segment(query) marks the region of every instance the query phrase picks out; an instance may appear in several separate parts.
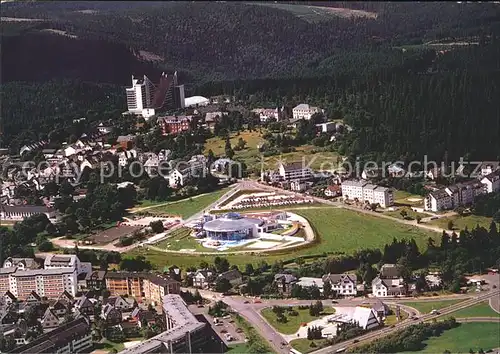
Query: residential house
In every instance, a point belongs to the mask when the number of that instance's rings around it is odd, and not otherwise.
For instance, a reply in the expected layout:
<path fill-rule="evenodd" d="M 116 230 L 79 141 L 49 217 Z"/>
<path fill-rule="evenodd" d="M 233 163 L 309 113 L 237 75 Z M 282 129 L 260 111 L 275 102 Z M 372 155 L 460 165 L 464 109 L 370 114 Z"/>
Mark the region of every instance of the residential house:
<path fill-rule="evenodd" d="M 283 295 L 286 296 L 290 296 L 292 291 L 293 285 L 295 285 L 297 281 L 297 279 L 294 275 L 290 274 L 283 274 L 279 273 L 274 275 L 274 282 L 276 285 L 278 293 Z"/>
<path fill-rule="evenodd" d="M 363 170 L 361 176 L 362 179 L 367 180 L 377 178 L 383 175 L 383 173 L 382 169 L 376 168 L 367 168 Z"/>
<path fill-rule="evenodd" d="M 128 164 L 133 160 L 137 158 L 137 151 L 134 149 L 129 149 L 131 150 L 126 150 L 119 153 L 118 156 L 118 162 L 119 166 L 124 167 Z"/>
<path fill-rule="evenodd" d="M 116 141 L 118 145 L 125 149 L 131 148 L 135 139 L 135 135 L 129 134 L 130 135 L 120 136 L 118 137 Z"/>
<path fill-rule="evenodd" d="M 380 276 L 375 278 L 372 282 L 372 292 L 374 297 L 388 297 L 403 296 L 407 294 L 407 287 L 402 278 L 390 279 L 382 279 Z"/>
<path fill-rule="evenodd" d="M 390 164 L 392 165 L 388 166 L 387 170 L 390 177 L 399 178 L 404 177 L 406 173 L 405 169 L 400 166 L 399 166 L 396 164 Z"/>
<path fill-rule="evenodd" d="M 379 300 L 377 300 L 371 307 L 376 313 L 378 317 L 382 319 L 389 315 L 391 311 L 389 307 L 383 302 Z"/>
<path fill-rule="evenodd" d="M 256 108 L 258 109 L 253 109 L 252 112 L 258 115 L 259 115 L 260 122 L 264 123 L 270 119 L 274 119 L 279 122 L 279 110 L 278 108 L 272 109 L 260 108 Z"/>
<path fill-rule="evenodd" d="M 145 325 L 147 326 L 156 323 L 156 321 L 155 314 L 151 311 L 143 309 L 139 308 L 141 307 L 136 307 L 132 312 L 130 316 L 133 320 L 137 321 L 139 328 L 141 328 Z"/>
<path fill-rule="evenodd" d="M 399 266 L 395 264 L 383 264 L 381 267 L 380 272 L 379 274 L 381 278 L 386 279 L 395 279 L 400 278 L 401 274 L 401 270 Z"/>
<path fill-rule="evenodd" d="M 484 185 L 484 189 L 486 193 L 495 193 L 499 191 L 500 191 L 500 170 L 497 169 L 497 170 L 485 176 L 481 179 L 481 183 Z"/>
<path fill-rule="evenodd" d="M 322 277 L 323 283 L 330 282 L 332 291 L 338 295 L 345 296 L 355 296 L 357 293 L 357 276 L 354 274 L 327 274 Z"/>
<path fill-rule="evenodd" d="M 316 113 L 319 113 L 323 111 L 320 108 L 316 107 L 310 106 L 307 104 L 299 104 L 299 105 L 295 107 L 292 109 L 293 121 L 296 121 L 301 119 L 310 120 L 312 116 Z"/>
<path fill-rule="evenodd" d="M 41 320 L 41 324 L 44 329 L 54 328 L 59 326 L 59 319 L 58 317 L 52 309 L 48 308 L 47 308 Z"/>
<path fill-rule="evenodd" d="M 335 185 L 330 185 L 325 188 L 324 193 L 326 197 L 338 197 L 342 195 L 342 190 L 340 185 L 334 184 Z"/>
<path fill-rule="evenodd" d="M 31 304 L 40 304 L 41 302 L 41 298 L 35 291 L 31 291 L 31 292 L 27 297 L 25 301 L 26 303 Z"/>
<path fill-rule="evenodd" d="M 322 294 L 323 290 L 324 283 L 322 278 L 305 277 L 301 277 L 296 284 L 297 285 L 302 287 L 303 288 L 310 288 L 316 286 L 319 290 Z"/>
<path fill-rule="evenodd" d="M 130 311 L 137 306 L 137 305 L 136 301 L 132 298 L 125 298 L 122 296 L 115 296 L 107 298 L 104 302 L 104 305 L 110 305 L 117 309 L 121 310 L 123 312 Z"/>
<path fill-rule="evenodd" d="M 8 290 L 9 291 L 6 291 L 3 297 L 3 303 L 8 306 L 9 306 L 13 303 L 15 303 L 17 302 L 17 298 Z"/>
<path fill-rule="evenodd" d="M 426 177 L 432 180 L 436 180 L 438 178 L 442 176 L 442 169 L 437 167 L 431 169 L 429 169 L 426 174 Z"/>
<path fill-rule="evenodd" d="M 215 278 L 215 274 L 211 271 L 207 269 L 199 269 L 201 270 L 197 270 L 192 279 L 193 279 L 193 287 L 198 288 L 204 289 L 208 288 Z"/>
<path fill-rule="evenodd" d="M 81 313 L 85 315 L 94 315 L 94 304 L 88 297 L 84 295 L 79 298 L 74 305 L 75 309 L 79 311 Z"/>
<path fill-rule="evenodd" d="M 106 286 L 105 275 L 106 277 L 106 271 L 94 271 L 87 273 L 85 278 L 86 284 L 86 288 L 88 289 L 97 290 L 104 289 Z"/>
<path fill-rule="evenodd" d="M 336 131 L 336 123 L 334 122 L 328 122 L 324 123 L 316 124 L 316 128 L 319 133 L 328 133 Z"/>
<path fill-rule="evenodd" d="M 69 307 L 67 303 L 63 300 L 57 300 L 52 306 L 51 308 L 54 313 L 59 317 L 64 316 L 69 312 Z"/>
<path fill-rule="evenodd" d="M 183 162 L 176 163 L 176 168 L 172 170 L 168 176 L 169 184 L 172 188 L 177 188 L 185 185 L 188 181 L 194 177 L 203 177 L 206 169 L 206 158 L 202 155 L 198 155 L 192 157 L 187 163 Z"/>
<path fill-rule="evenodd" d="M 237 269 L 233 269 L 222 273 L 218 275 L 217 279 L 224 279 L 228 280 L 233 287 L 236 286 L 240 285 L 243 283 L 243 279 L 242 275 Z"/>
<path fill-rule="evenodd" d="M 7 268 L 16 267 L 20 270 L 31 269 L 39 269 L 40 265 L 32 258 L 21 258 L 10 257 L 6 258 L 3 264 L 3 268 Z"/>
<path fill-rule="evenodd" d="M 122 312 L 118 309 L 114 307 L 110 304 L 107 304 L 102 307 L 101 316 L 106 322 L 109 325 L 116 325 L 122 322 Z"/>
<path fill-rule="evenodd" d="M 481 165 L 481 176 L 483 176 L 483 177 L 491 174 L 500 169 L 500 162 L 496 161 L 491 161 L 487 162 L 483 162 Z"/>

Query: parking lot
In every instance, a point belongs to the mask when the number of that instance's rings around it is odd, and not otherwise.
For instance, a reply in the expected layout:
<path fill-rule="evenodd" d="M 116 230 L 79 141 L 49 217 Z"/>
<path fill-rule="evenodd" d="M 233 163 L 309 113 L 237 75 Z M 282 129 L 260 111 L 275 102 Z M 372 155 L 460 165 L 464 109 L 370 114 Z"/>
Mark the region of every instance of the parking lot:
<path fill-rule="evenodd" d="M 194 315 L 202 314 L 206 317 L 210 324 L 213 330 L 223 341 L 227 345 L 245 342 L 245 336 L 242 330 L 237 327 L 237 325 L 234 321 L 230 316 L 225 316 L 225 318 L 218 318 L 218 324 L 214 324 L 214 318 L 208 314 L 208 305 L 204 305 L 203 307 L 198 307 L 198 305 L 190 305 L 189 309 Z M 228 340 L 228 334 L 231 338 L 231 340 Z"/>

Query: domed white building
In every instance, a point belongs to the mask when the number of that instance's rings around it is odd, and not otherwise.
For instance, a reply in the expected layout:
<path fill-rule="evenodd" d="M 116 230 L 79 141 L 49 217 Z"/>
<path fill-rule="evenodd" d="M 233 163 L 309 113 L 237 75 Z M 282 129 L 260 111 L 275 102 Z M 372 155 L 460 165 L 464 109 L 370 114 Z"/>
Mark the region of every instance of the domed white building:
<path fill-rule="evenodd" d="M 185 107 L 201 106 L 205 106 L 209 104 L 210 100 L 202 96 L 193 96 L 185 98 Z"/>
<path fill-rule="evenodd" d="M 236 213 L 228 213 L 223 216 L 204 223 L 203 228 L 208 238 L 215 240 L 222 240 L 233 241 L 256 237 L 258 236 L 258 227 L 264 225 L 264 220 L 259 219 L 242 217 L 242 216 Z"/>

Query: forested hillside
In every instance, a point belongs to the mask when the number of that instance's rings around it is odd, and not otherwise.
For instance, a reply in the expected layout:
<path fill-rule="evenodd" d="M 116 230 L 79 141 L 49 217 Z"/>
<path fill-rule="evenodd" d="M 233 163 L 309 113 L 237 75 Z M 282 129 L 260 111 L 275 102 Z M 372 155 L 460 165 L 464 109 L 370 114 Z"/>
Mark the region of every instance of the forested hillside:
<path fill-rule="evenodd" d="M 418 2 L 331 2 L 327 5 L 367 11 L 377 15 L 371 17 L 327 16 L 316 22 L 310 15 L 302 16 L 309 6 L 325 5 L 322 1 L 297 4 L 282 1 L 277 9 L 272 4 L 188 2 L 25 2 L 2 4 L 2 16 L 40 19 L 32 22 L 2 22 L 2 119 L 5 142 L 15 144 L 51 133 L 52 127 L 86 114 L 87 110 L 124 110 L 123 85 L 129 82 L 131 73 L 155 75 L 162 70 L 178 70 L 184 83 L 194 93 L 210 96 L 224 92 L 255 103 L 293 106 L 301 101 L 327 108 L 329 117 L 343 118 L 355 128 L 353 134 L 337 147 L 342 154 L 383 159 L 389 158 L 406 159 L 421 158 L 425 154 L 440 161 L 446 153 L 451 160 L 465 155 L 479 159 L 494 159 L 500 156 L 500 43 L 500 5 L 489 3 Z M 96 94 L 99 98 L 88 99 L 80 90 L 83 85 Z M 71 79 L 62 86 L 45 82 L 53 79 Z M 95 83 L 111 83 L 117 86 L 100 86 Z M 39 81 L 35 85 L 18 81 Z M 146 62 L 144 58 L 154 58 L 154 62 Z M 103 99 L 109 92 L 111 99 Z"/>

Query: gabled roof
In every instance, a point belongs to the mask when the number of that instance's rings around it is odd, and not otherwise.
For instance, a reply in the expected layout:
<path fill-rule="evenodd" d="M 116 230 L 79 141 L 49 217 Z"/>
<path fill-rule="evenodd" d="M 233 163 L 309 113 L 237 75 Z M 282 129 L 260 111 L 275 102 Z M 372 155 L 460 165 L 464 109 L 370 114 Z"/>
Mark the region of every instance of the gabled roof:
<path fill-rule="evenodd" d="M 51 317 L 57 319 L 58 319 L 58 317 L 51 308 L 47 308 L 42 318 L 42 321 L 49 319 Z"/>
<path fill-rule="evenodd" d="M 9 289 L 4 295 L 4 297 L 8 297 L 13 301 L 17 301 L 17 299 L 10 291 Z"/>
<path fill-rule="evenodd" d="M 41 297 L 34 291 L 33 291 L 27 296 L 27 300 L 31 298 L 37 301 L 41 301 Z"/>
<path fill-rule="evenodd" d="M 238 270 L 234 269 L 233 269 L 220 274 L 218 277 L 222 279 L 226 279 L 229 281 L 238 279 L 242 277 L 242 275 Z"/>
<path fill-rule="evenodd" d="M 328 281 L 332 284 L 336 284 L 346 282 L 357 284 L 357 278 L 356 274 L 352 273 L 349 274 L 328 274 L 324 275 L 322 279 L 323 279 L 324 282 Z"/>
<path fill-rule="evenodd" d="M 275 274 L 274 279 L 275 283 L 277 281 L 283 281 L 287 284 L 298 281 L 297 280 L 297 278 L 292 274 Z"/>

